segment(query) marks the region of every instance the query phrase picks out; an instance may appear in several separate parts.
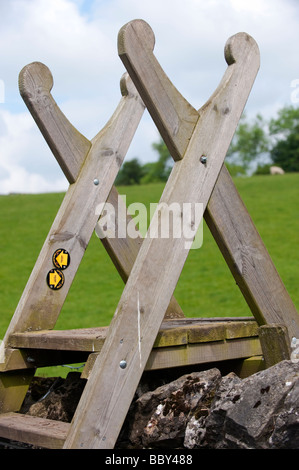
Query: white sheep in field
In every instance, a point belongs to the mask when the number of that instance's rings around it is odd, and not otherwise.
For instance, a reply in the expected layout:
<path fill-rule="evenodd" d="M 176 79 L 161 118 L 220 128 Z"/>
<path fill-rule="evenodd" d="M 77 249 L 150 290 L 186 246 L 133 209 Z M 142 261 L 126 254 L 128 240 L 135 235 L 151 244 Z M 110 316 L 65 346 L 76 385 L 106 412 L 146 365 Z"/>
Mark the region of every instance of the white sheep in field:
<path fill-rule="evenodd" d="M 271 166 L 270 169 L 270 173 L 271 175 L 275 175 L 277 174 L 281 175 L 285 173 L 283 169 L 277 166 Z"/>

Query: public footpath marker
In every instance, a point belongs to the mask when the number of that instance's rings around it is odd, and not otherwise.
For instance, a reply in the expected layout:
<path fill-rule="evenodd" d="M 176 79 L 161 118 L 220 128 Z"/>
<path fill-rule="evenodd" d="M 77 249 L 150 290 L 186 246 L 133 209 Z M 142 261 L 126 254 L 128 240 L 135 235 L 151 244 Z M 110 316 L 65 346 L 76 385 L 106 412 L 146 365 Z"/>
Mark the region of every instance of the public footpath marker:
<path fill-rule="evenodd" d="M 90 142 L 75 129 L 61 112 L 50 93 L 53 84 L 50 72 L 42 63 L 32 63 L 20 72 L 20 92 L 41 131 L 70 183 L 69 188 L 40 254 L 2 344 L 0 363 L 0 436 L 53 448 L 113 448 L 144 370 L 259 356 L 263 352 L 268 364 L 288 357 L 291 337 L 299 337 L 298 314 L 223 163 L 226 154 L 259 68 L 259 52 L 256 42 L 246 33 L 239 33 L 229 39 L 225 47 L 226 70 L 218 87 L 199 112 L 187 102 L 173 85 L 154 56 L 154 35 L 149 25 L 141 20 L 134 20 L 121 29 L 118 39 L 119 55 L 129 73 L 121 81 L 122 98 L 119 106 L 105 128 Z M 166 208 L 175 203 L 203 204 L 205 219 L 256 320 L 244 319 L 187 319 L 172 296 L 188 254 L 183 238 L 145 237 L 101 240 L 126 284 L 109 328 L 57 331 L 53 329 L 94 228 L 99 233 L 97 206 L 107 200 L 117 212 L 117 191 L 112 185 L 143 113 L 145 104 L 175 162 L 160 201 Z M 19 410 L 37 366 L 64 363 L 68 354 L 73 360 L 83 357 L 87 360 L 82 376 L 88 379 L 71 424 L 59 423 L 14 413 Z M 275 358 L 269 351 L 269 337 L 280 339 Z M 155 213 L 151 223 L 159 227 L 159 214 Z M 261 333 L 258 341 L 257 326 Z M 125 215 L 128 224 L 131 219 Z"/>

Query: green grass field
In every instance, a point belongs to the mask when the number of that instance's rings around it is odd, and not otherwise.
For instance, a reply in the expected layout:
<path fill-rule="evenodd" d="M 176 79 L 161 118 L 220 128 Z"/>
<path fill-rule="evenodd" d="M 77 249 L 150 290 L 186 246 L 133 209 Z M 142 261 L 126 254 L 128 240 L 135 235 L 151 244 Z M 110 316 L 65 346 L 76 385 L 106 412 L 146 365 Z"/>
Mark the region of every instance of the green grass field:
<path fill-rule="evenodd" d="M 0 296 L 1 313 L 0 318 L 0 338 L 2 338 L 8 325 L 64 195 L 60 194 L 44 194 L 40 195 L 12 195 L 0 197 L 1 224 L 0 229 L 1 253 L 0 276 L 1 285 Z M 298 310 L 299 308 L 299 185 L 299 174 L 287 174 L 282 177 L 258 176 L 247 178 L 235 178 L 235 183 Z M 182 307 L 186 316 L 194 317 L 235 316 L 248 316 L 250 312 L 214 240 L 204 224 L 204 235 L 202 248 L 195 250 L 191 250 L 175 292 L 175 296 Z M 60 329 L 100 326 L 108 325 L 114 313 L 123 288 L 123 283 L 97 236 L 93 235 L 78 271 L 56 326 Z M 127 195 L 127 204 L 134 202 L 141 202 L 147 205 L 151 202 L 158 202 L 164 186 L 162 183 L 153 185 L 124 187 L 118 188 L 120 193 Z"/>

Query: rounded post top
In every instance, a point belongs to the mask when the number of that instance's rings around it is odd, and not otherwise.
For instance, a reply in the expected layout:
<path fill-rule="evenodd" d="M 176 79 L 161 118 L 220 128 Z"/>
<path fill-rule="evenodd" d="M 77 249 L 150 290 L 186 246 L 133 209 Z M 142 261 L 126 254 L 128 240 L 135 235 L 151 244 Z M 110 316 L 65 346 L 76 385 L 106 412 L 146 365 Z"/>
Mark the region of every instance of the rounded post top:
<path fill-rule="evenodd" d="M 54 83 L 52 74 L 50 70 L 47 66 L 40 62 L 33 62 L 23 67 L 19 74 L 19 89 L 22 96 L 34 96 L 37 90 L 42 90 L 50 93 Z"/>
<path fill-rule="evenodd" d="M 136 19 L 129 22 L 122 27 L 119 32 L 118 37 L 118 51 L 119 55 L 127 54 L 126 53 L 129 48 L 130 50 L 130 46 L 134 46 L 138 42 L 140 46 L 146 49 L 154 50 L 155 42 L 155 38 L 154 33 L 152 29 L 148 23 L 141 19 Z"/>
<path fill-rule="evenodd" d="M 228 39 L 225 45 L 224 53 L 226 61 L 228 65 L 246 60 L 246 56 L 249 54 L 254 55 L 259 58 L 259 49 L 257 44 L 255 40 L 248 34 L 244 32 L 239 32 Z"/>

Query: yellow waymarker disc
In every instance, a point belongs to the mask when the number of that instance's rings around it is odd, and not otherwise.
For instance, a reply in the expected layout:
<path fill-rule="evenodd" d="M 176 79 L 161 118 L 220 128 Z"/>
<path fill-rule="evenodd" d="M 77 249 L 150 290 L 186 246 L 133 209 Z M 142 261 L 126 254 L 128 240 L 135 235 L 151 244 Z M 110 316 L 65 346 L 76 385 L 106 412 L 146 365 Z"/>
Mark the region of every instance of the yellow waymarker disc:
<path fill-rule="evenodd" d="M 65 279 L 63 274 L 60 270 L 56 269 L 52 269 L 48 272 L 47 279 L 47 283 L 50 288 L 54 290 L 58 290 L 63 286 L 64 282 Z"/>

